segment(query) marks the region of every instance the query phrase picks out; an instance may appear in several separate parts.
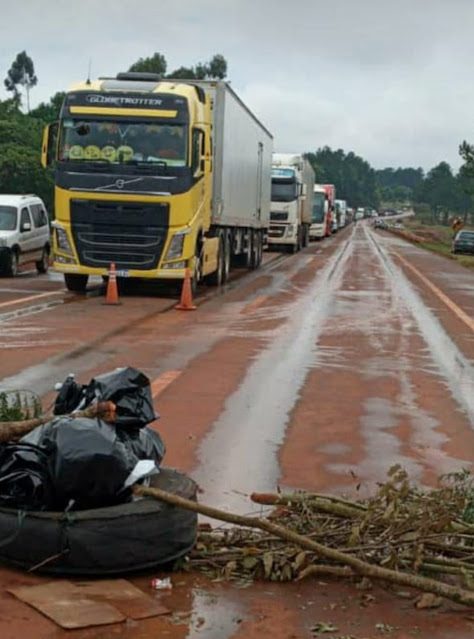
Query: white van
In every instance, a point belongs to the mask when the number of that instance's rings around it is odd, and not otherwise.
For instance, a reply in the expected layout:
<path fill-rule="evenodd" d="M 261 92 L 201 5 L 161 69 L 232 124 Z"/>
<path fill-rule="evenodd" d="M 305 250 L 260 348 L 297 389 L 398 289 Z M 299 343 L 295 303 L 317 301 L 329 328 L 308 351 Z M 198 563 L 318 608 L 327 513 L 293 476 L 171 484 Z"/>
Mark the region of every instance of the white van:
<path fill-rule="evenodd" d="M 35 195 L 0 195 L 0 273 L 12 276 L 17 275 L 19 266 L 30 263 L 35 263 L 38 273 L 46 273 L 49 266 L 49 257 L 51 248 L 50 235 L 50 228 L 48 214 L 42 200 Z"/>

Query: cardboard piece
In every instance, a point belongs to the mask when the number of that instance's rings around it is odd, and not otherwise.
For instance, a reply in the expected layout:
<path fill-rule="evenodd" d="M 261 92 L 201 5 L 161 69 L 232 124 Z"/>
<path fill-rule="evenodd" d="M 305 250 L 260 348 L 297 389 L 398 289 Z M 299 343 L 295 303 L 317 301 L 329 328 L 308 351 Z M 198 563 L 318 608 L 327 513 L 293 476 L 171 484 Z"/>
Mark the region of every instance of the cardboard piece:
<path fill-rule="evenodd" d="M 129 618 L 137 620 L 169 613 L 168 609 L 126 580 L 118 579 L 112 580 L 73 582 L 62 580 L 31 586 L 14 587 L 8 590 L 13 595 L 48 617 L 61 627 L 65 629 L 75 629 L 101 625 L 120 623 Z"/>

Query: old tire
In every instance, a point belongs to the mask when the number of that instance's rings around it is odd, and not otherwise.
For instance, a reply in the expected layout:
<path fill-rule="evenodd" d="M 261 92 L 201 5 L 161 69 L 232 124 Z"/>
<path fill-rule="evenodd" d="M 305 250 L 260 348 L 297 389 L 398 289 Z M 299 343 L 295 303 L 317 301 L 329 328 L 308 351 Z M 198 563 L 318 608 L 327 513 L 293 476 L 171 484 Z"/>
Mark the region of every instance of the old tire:
<path fill-rule="evenodd" d="M 69 291 L 79 293 L 85 293 L 88 281 L 88 275 L 76 274 L 65 274 L 64 279 L 66 287 Z"/>
<path fill-rule="evenodd" d="M 29 569 L 49 558 L 60 555 L 42 567 L 40 572 L 69 575 L 103 575 L 123 573 L 151 568 L 168 563 L 186 554 L 194 545 L 197 532 L 197 514 L 150 498 L 106 508 L 65 513 L 57 512 L 22 512 L 12 509 L 0 508 L 0 561 L 25 569 Z M 153 478 L 152 485 L 188 499 L 196 500 L 197 486 L 193 480 L 173 469 L 162 468 L 157 476 Z"/>

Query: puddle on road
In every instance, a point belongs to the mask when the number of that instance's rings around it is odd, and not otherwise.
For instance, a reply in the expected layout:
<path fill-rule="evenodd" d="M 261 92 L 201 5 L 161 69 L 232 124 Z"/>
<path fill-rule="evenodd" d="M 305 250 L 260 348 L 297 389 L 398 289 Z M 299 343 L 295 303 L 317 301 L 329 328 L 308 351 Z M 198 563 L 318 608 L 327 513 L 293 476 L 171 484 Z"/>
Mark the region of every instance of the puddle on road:
<path fill-rule="evenodd" d="M 195 588 L 192 592 L 192 615 L 186 637 L 186 639 L 198 639 L 204 637 L 207 639 L 226 639 L 232 637 L 236 632 L 245 615 L 244 614 L 243 606 L 232 595 L 226 597 L 224 593 L 220 592 L 219 597 L 214 593 Z"/>
<path fill-rule="evenodd" d="M 192 474 L 204 491 L 204 500 L 211 505 L 235 512 L 248 512 L 250 504 L 247 495 L 253 491 L 275 490 L 279 475 L 279 467 L 277 459 L 278 448 L 282 443 L 289 418 L 307 374 L 308 369 L 314 365 L 316 343 L 323 327 L 332 310 L 333 295 L 340 284 L 347 260 L 352 250 L 350 238 L 329 260 L 325 267 L 308 287 L 303 295 L 290 308 L 289 319 L 274 335 L 272 340 L 258 356 L 249 369 L 242 385 L 228 400 L 224 411 L 213 427 L 212 431 L 203 441 L 200 448 L 200 467 Z"/>
<path fill-rule="evenodd" d="M 474 429 L 474 368 L 470 361 L 464 356 L 447 333 L 435 315 L 425 304 L 403 272 L 393 261 L 384 247 L 369 234 L 366 229 L 370 245 L 390 275 L 390 281 L 393 289 L 394 297 L 398 297 L 411 313 L 419 331 L 428 346 L 431 357 L 437 365 L 448 389 L 467 414 L 470 424 Z"/>

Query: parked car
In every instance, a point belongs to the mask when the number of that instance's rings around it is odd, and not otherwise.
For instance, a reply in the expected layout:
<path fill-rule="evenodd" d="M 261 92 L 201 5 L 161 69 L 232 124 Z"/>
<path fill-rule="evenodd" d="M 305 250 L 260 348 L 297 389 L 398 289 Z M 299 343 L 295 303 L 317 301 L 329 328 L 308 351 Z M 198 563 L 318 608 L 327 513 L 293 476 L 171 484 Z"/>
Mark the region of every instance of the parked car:
<path fill-rule="evenodd" d="M 0 272 L 14 277 L 18 272 L 19 266 L 30 263 L 35 264 L 38 273 L 46 273 L 49 266 L 49 257 L 51 248 L 49 219 L 46 208 L 42 200 L 35 195 L 0 195 Z"/>
<path fill-rule="evenodd" d="M 452 244 L 452 253 L 474 254 L 474 231 L 462 230 L 455 235 Z"/>

